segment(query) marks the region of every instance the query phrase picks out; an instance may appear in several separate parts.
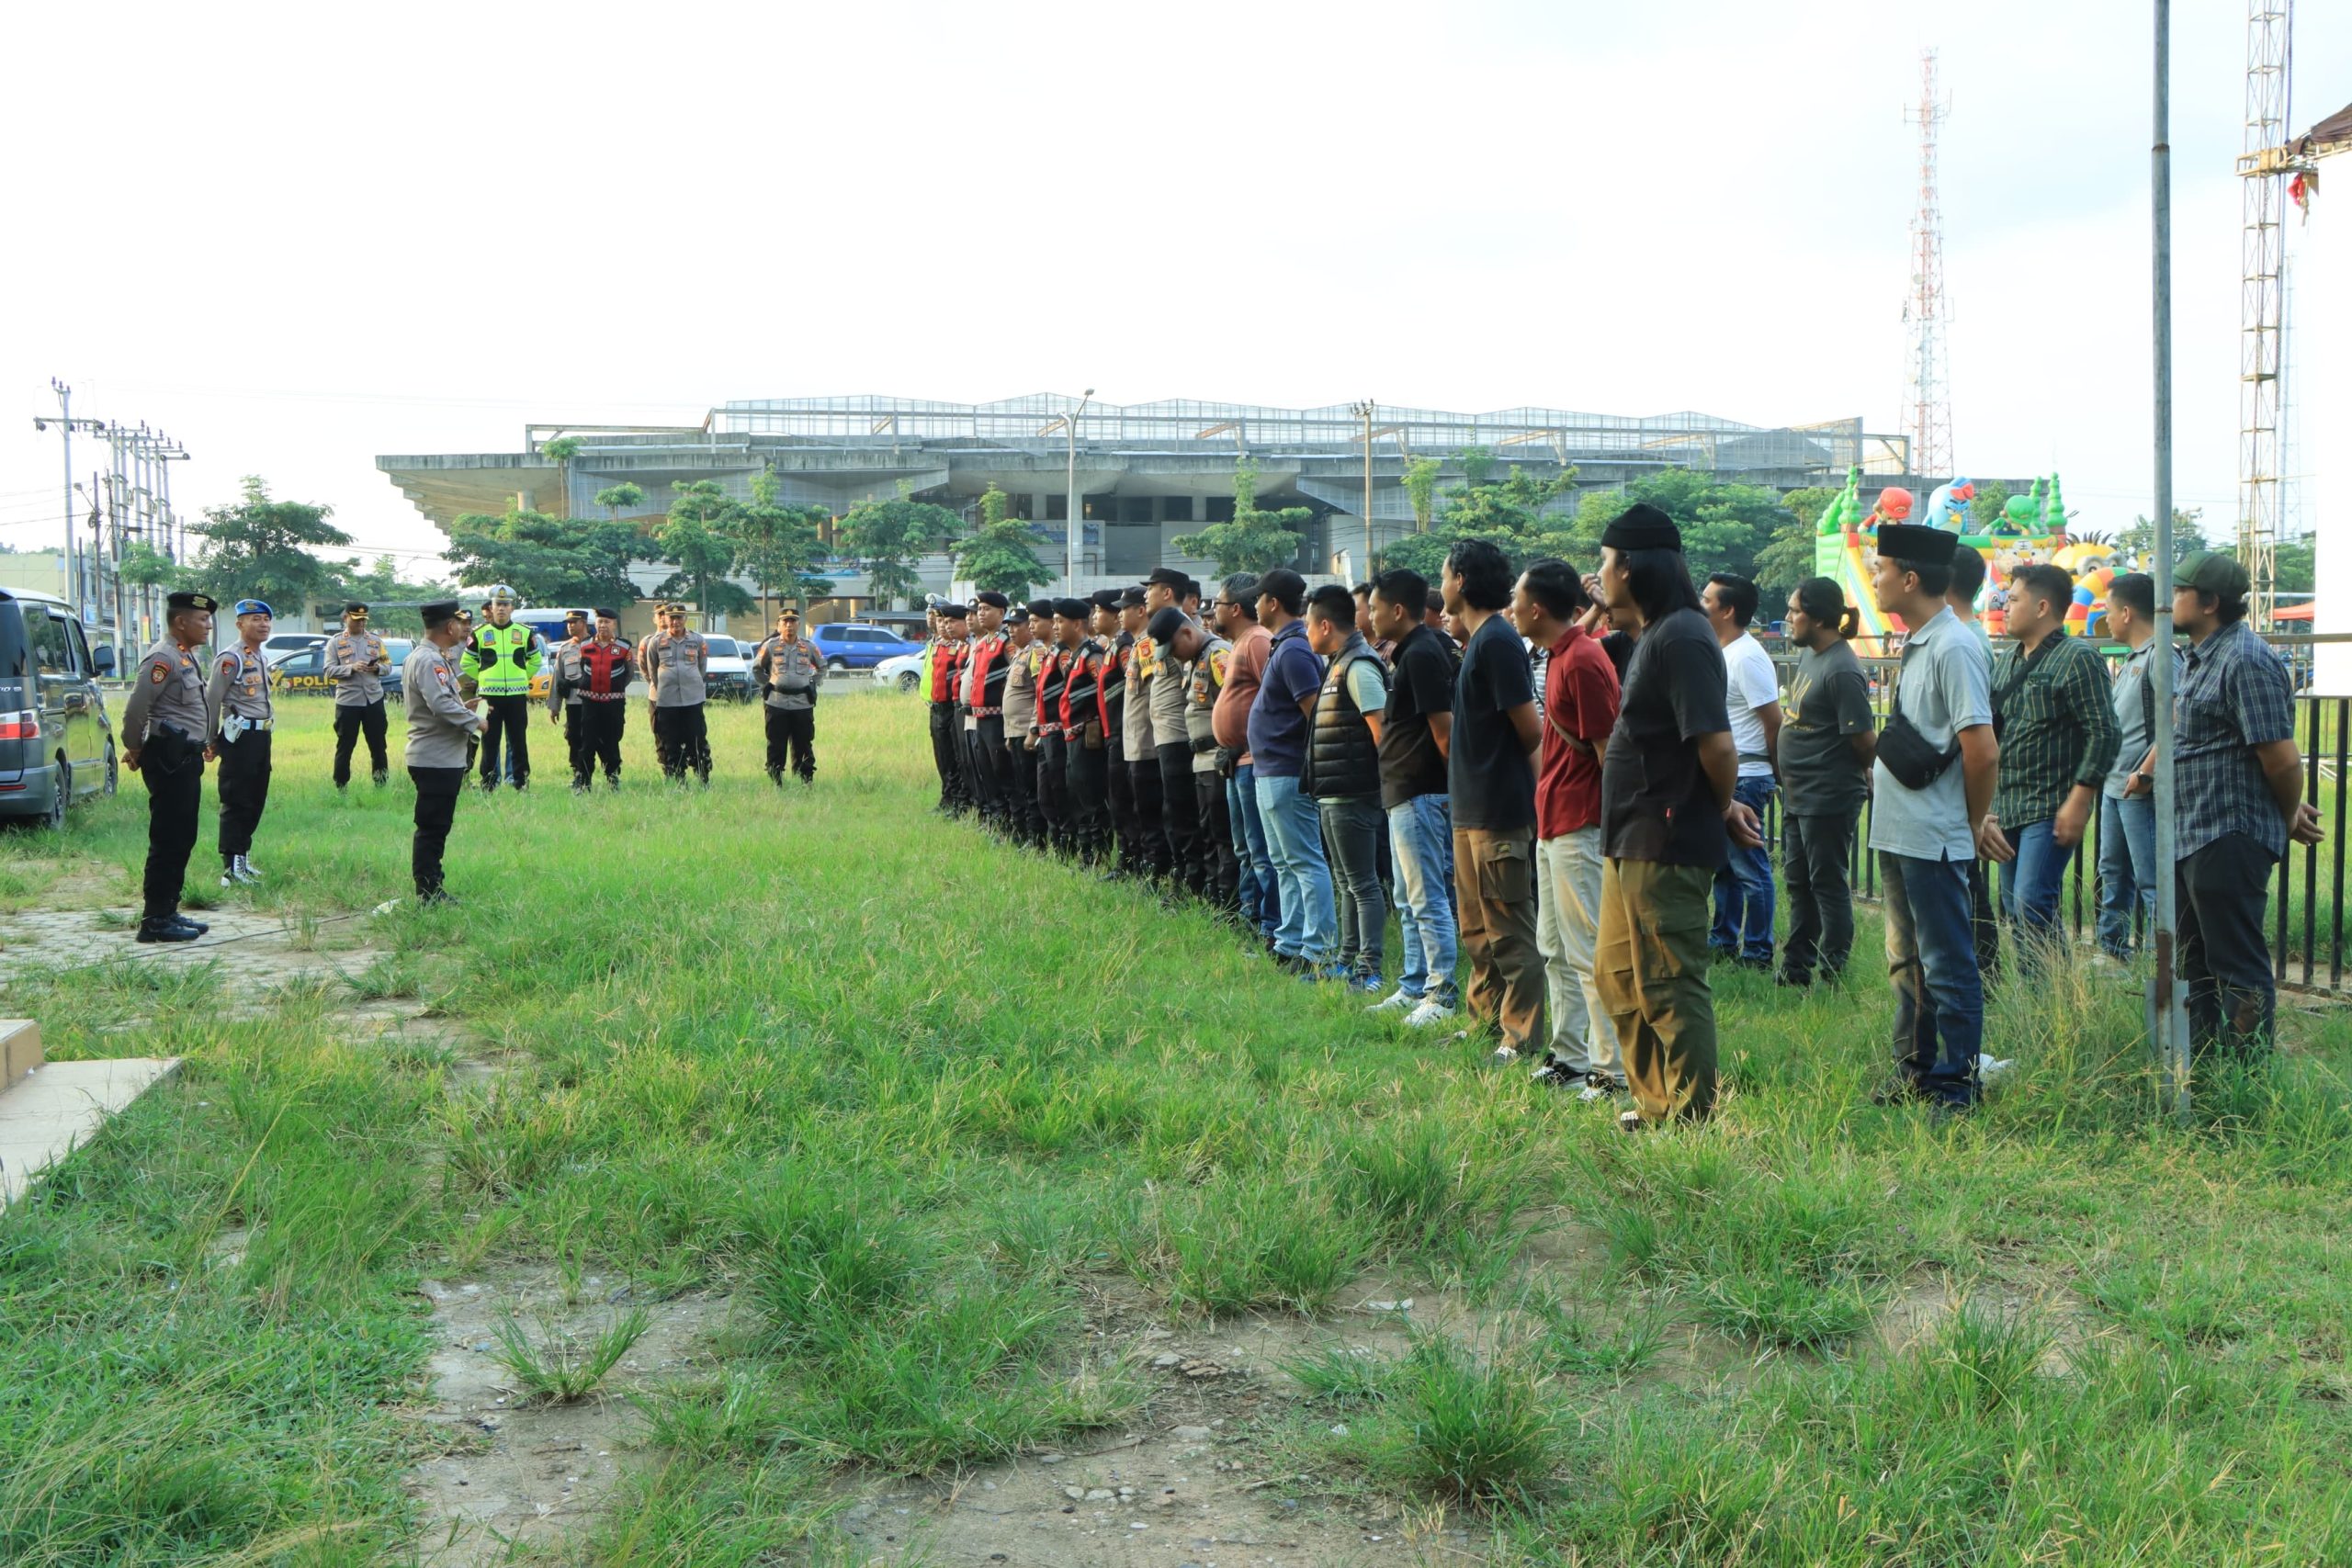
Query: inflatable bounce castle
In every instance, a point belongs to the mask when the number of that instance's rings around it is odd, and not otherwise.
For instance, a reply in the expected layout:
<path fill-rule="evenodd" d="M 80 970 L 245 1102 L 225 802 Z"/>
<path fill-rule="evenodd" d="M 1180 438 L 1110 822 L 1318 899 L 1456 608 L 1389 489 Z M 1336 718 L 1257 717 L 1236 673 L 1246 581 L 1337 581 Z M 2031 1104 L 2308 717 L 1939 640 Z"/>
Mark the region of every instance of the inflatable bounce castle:
<path fill-rule="evenodd" d="M 2004 582 L 2011 567 L 2029 559 L 2052 562 L 2068 570 L 2075 578 L 2075 603 L 2068 615 L 2068 630 L 2077 636 L 2096 632 L 2104 616 L 2106 589 L 2115 574 L 2109 547 L 2069 541 L 2058 475 L 2034 481 L 2030 494 L 2011 496 L 1999 516 L 1979 530 L 1971 513 L 1976 491 L 1972 480 L 1960 477 L 1932 491 L 1922 523 L 1958 533 L 1962 546 L 1977 550 L 1986 560 L 1988 587 Z M 1878 610 L 1869 580 L 1879 524 L 1911 522 L 1917 498 L 1906 489 L 1893 486 L 1879 492 L 1866 513 L 1860 498 L 1860 469 L 1850 467 L 1845 487 L 1823 512 L 1816 525 L 1815 571 L 1838 581 L 1849 602 L 1860 607 L 1861 626 L 1855 640 L 1858 653 L 1884 653 L 1902 626 Z M 1983 611 L 1989 635 L 2004 635 L 1998 610 Z"/>

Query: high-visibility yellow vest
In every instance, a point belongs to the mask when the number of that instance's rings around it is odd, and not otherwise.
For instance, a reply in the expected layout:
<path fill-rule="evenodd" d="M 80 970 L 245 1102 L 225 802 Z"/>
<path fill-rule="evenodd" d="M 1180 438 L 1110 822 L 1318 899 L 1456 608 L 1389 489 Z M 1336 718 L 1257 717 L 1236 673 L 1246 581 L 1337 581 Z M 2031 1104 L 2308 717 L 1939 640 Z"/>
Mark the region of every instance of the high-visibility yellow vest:
<path fill-rule="evenodd" d="M 529 627 L 514 622 L 503 628 L 486 622 L 477 628 L 460 671 L 473 677 L 482 696 L 526 695 L 537 661 L 531 647 L 538 636 Z"/>

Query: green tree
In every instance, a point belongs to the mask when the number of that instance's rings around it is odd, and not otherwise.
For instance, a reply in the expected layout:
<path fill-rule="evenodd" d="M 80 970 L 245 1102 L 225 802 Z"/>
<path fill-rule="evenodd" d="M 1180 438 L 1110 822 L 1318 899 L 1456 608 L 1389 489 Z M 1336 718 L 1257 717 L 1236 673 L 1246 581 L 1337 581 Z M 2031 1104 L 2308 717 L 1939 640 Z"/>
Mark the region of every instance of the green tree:
<path fill-rule="evenodd" d="M 1308 508 L 1286 508 L 1276 511 L 1261 510 L 1256 502 L 1258 469 L 1254 459 L 1244 457 L 1237 462 L 1234 479 L 1235 513 L 1232 522 L 1210 525 L 1198 532 L 1175 537 L 1171 543 L 1180 553 L 1214 561 L 1218 575 L 1264 571 L 1295 563 L 1314 513 Z"/>
<path fill-rule="evenodd" d="M 1040 561 L 1033 547 L 1046 536 L 1030 522 L 1007 517 L 1007 496 L 991 482 L 980 500 L 981 517 L 977 530 L 956 549 L 956 573 L 983 590 L 992 590 L 1017 599 L 1026 598 L 1032 588 L 1052 582 L 1057 574 Z"/>
<path fill-rule="evenodd" d="M 752 479 L 752 502 L 737 510 L 732 524 L 740 569 L 750 573 L 759 587 L 763 621 L 771 589 L 790 588 L 790 596 L 804 610 L 810 599 L 831 594 L 833 584 L 812 571 L 822 552 L 820 524 L 830 514 L 820 506 L 786 506 L 777 503 L 778 483 L 771 466 Z"/>
<path fill-rule="evenodd" d="M 624 481 L 596 491 L 594 498 L 595 504 L 606 509 L 610 520 L 618 524 L 622 510 L 637 508 L 645 499 L 645 491 L 634 482 Z"/>
<path fill-rule="evenodd" d="M 1455 459 L 1464 473 L 1464 490 L 1475 491 L 1486 485 L 1498 461 L 1491 447 L 1474 446 L 1458 451 Z"/>
<path fill-rule="evenodd" d="M 751 608 L 754 601 L 729 579 L 737 564 L 738 551 L 733 531 L 739 507 L 717 480 L 700 479 L 676 483 L 676 497 L 666 520 L 653 535 L 662 559 L 679 568 L 656 589 L 659 594 L 691 594 L 704 615 L 732 614 Z"/>
<path fill-rule="evenodd" d="M 1719 482 L 1698 471 L 1675 468 L 1634 479 L 1620 494 L 1590 493 L 1583 498 L 1571 530 L 1580 557 L 1597 558 L 1600 538 L 1609 521 L 1633 503 L 1646 502 L 1668 513 L 1680 527 L 1685 556 L 1694 581 L 1720 571 L 1753 577 L 1759 550 L 1794 520 L 1794 514 L 1775 491 L 1761 486 Z"/>
<path fill-rule="evenodd" d="M 634 601 L 638 590 L 627 569 L 645 555 L 645 540 L 632 525 L 617 522 L 582 525 L 534 512 L 512 511 L 504 514 L 465 513 L 454 518 L 447 530 L 451 544 L 443 555 L 458 569 L 459 581 L 508 583 L 529 604 L 624 604 Z"/>
<path fill-rule="evenodd" d="M 922 585 L 914 565 L 922 557 L 948 544 L 961 529 L 961 520 L 948 508 L 913 500 L 911 485 L 901 479 L 894 501 L 863 502 L 843 517 L 838 535 L 841 549 L 868 574 L 871 592 L 878 606 L 887 607 L 898 600 L 910 600 Z"/>
<path fill-rule="evenodd" d="M 2154 562 L 2154 527 L 2153 521 L 2144 515 L 2135 517 L 2131 525 L 2117 530 L 2114 546 L 2118 555 L 2145 568 Z M 2201 509 L 2175 509 L 2172 540 L 2175 562 L 2194 552 L 2213 547 L 2204 532 L 2201 522 Z"/>
<path fill-rule="evenodd" d="M 571 515 L 570 463 L 584 444 L 580 437 L 561 436 L 543 443 L 540 447 L 541 456 L 554 460 L 558 464 L 559 491 L 563 498 L 563 510 L 566 516 Z"/>
<path fill-rule="evenodd" d="M 1973 534 L 1988 534 L 2001 517 L 2012 492 L 2007 485 L 1996 479 L 1977 482 L 1975 498 L 1968 503 L 1969 524 L 1963 531 Z"/>
<path fill-rule="evenodd" d="M 195 564 L 192 580 L 210 586 L 220 600 L 252 596 L 295 607 L 304 606 L 329 588 L 335 570 L 314 551 L 350 544 L 349 536 L 327 523 L 332 508 L 305 502 L 272 501 L 259 477 L 246 476 L 239 503 L 206 509 L 206 546 Z"/>
<path fill-rule="evenodd" d="M 334 567 L 329 599 L 354 600 L 368 603 L 425 602 L 447 596 L 453 591 L 449 584 L 435 579 L 411 580 L 401 577 L 398 560 L 390 555 L 379 556 L 372 567 L 363 568 L 357 558 L 347 558 Z"/>
<path fill-rule="evenodd" d="M 1755 556 L 1752 574 L 1758 586 L 1764 617 L 1775 620 L 1792 590 L 1815 573 L 1816 528 L 1821 513 L 1840 491 L 1832 487 L 1814 487 L 1790 491 L 1780 499 L 1792 519 L 1777 527 Z"/>
<path fill-rule="evenodd" d="M 2274 550 L 2274 590 L 2280 592 L 2309 593 L 2315 590 L 2315 540 L 2307 537 L 2278 542 Z"/>
<path fill-rule="evenodd" d="M 177 589 L 187 574 L 169 557 L 142 541 L 133 541 L 125 547 L 118 566 L 118 573 L 122 581 L 131 586 L 144 589 L 158 588 L 168 590 Z"/>
<path fill-rule="evenodd" d="M 1443 508 L 1432 529 L 1394 542 L 1382 551 L 1379 565 L 1383 570 L 1409 569 L 1435 582 L 1453 543 L 1464 538 L 1482 538 L 1495 543 L 1518 564 L 1552 556 L 1574 559 L 1568 519 L 1554 509 L 1554 503 L 1575 489 L 1577 472 L 1573 468 L 1546 479 L 1525 468 L 1514 468 L 1501 479 L 1458 486 L 1446 493 Z M 1493 462 L 1475 466 L 1481 475 L 1492 472 Z"/>
<path fill-rule="evenodd" d="M 1405 468 L 1402 482 L 1414 515 L 1416 533 L 1427 533 L 1433 519 L 1433 502 L 1442 464 L 1439 458 L 1426 457 L 1408 460 Z"/>

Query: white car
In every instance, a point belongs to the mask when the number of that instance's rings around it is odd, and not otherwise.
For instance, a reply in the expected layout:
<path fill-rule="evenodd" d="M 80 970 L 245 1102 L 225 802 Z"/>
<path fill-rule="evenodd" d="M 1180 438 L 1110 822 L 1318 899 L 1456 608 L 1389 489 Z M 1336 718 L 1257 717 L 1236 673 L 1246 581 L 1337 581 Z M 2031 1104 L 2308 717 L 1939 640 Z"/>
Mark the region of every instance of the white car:
<path fill-rule="evenodd" d="M 882 687 L 906 693 L 915 693 L 921 685 L 922 659 L 921 655 L 901 655 L 884 660 L 876 666 L 872 672 L 874 681 Z"/>
<path fill-rule="evenodd" d="M 736 701 L 746 701 L 753 694 L 750 661 L 755 647 L 725 635 L 704 634 L 707 649 L 707 685 L 711 692 Z"/>
<path fill-rule="evenodd" d="M 319 632 L 289 632 L 274 634 L 262 644 L 262 655 L 266 667 L 273 669 L 288 660 L 327 641 L 329 634 Z"/>

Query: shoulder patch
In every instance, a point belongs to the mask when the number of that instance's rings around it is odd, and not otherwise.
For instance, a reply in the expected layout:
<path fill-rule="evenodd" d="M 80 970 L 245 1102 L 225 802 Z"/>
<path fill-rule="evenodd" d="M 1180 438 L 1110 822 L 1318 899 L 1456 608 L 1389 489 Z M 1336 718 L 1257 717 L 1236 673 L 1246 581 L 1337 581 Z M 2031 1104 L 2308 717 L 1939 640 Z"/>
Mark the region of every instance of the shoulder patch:
<path fill-rule="evenodd" d="M 159 684 L 164 683 L 167 678 L 166 669 L 160 664 L 151 666 L 151 683 Z"/>

